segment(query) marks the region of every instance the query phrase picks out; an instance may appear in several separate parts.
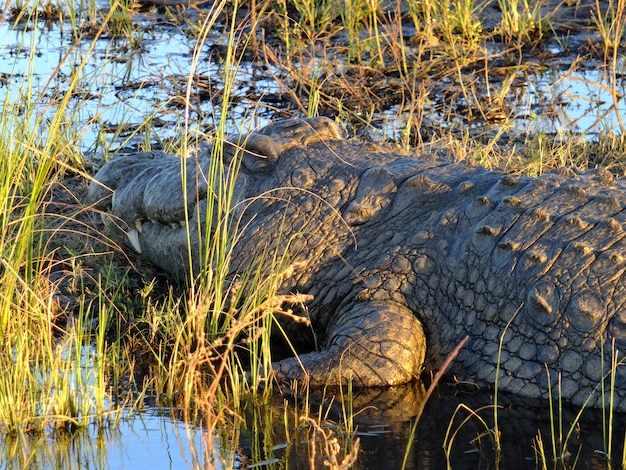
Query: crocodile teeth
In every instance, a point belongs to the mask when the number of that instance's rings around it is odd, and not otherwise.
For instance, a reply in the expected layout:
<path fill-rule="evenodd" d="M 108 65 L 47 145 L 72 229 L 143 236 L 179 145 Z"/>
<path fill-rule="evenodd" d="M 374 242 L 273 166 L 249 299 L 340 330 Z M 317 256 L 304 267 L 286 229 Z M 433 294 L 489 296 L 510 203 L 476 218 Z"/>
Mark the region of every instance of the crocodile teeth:
<path fill-rule="evenodd" d="M 139 232 L 136 228 L 132 228 L 134 229 L 129 230 L 126 234 L 130 243 L 135 251 L 140 254 L 142 253 L 141 244 L 140 246 L 139 237 Z"/>
<path fill-rule="evenodd" d="M 179 220 L 179 223 L 181 227 L 185 227 L 186 225 L 186 224 L 185 220 L 181 220 L 180 222 Z"/>
<path fill-rule="evenodd" d="M 139 233 L 142 233 L 142 221 L 140 220 L 138 220 L 134 222 L 135 227 Z"/>
<path fill-rule="evenodd" d="M 180 225 L 179 224 L 175 222 L 172 222 L 169 224 L 172 229 L 176 229 L 180 227 Z"/>

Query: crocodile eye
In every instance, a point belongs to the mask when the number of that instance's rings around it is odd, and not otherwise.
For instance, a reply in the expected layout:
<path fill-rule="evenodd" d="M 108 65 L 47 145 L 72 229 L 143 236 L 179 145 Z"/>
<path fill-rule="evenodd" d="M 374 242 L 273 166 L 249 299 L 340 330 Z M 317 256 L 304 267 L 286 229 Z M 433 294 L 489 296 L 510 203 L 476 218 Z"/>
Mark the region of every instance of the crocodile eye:
<path fill-rule="evenodd" d="M 242 163 L 249 172 L 256 174 L 263 174 L 268 173 L 274 169 L 280 150 L 280 145 L 275 138 L 261 134 L 253 133 L 245 140 L 245 151 L 242 158 Z"/>
<path fill-rule="evenodd" d="M 276 158 L 256 153 L 251 153 L 247 151 L 243 154 L 242 163 L 246 170 L 251 173 L 256 174 L 264 174 L 268 173 L 272 171 L 276 165 Z"/>

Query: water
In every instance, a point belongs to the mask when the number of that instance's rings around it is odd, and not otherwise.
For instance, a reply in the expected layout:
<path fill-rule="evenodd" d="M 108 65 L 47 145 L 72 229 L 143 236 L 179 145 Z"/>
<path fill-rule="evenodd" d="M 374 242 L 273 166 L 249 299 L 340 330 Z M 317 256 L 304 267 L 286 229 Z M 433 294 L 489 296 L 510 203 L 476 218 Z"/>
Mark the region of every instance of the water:
<path fill-rule="evenodd" d="M 92 153 L 104 143 L 116 142 L 120 146 L 138 145 L 146 141 L 162 142 L 180 135 L 184 121 L 188 121 L 193 133 L 211 132 L 221 115 L 225 71 L 221 63 L 220 50 L 227 46 L 224 24 L 210 32 L 193 75 L 192 94 L 187 108 L 185 97 L 192 68 L 191 57 L 197 41 L 183 34 L 179 28 L 163 24 L 148 15 L 135 26 L 140 48 L 133 50 L 125 39 L 112 40 L 105 36 L 96 42 L 94 53 L 89 54 L 90 39 L 75 41 L 69 25 L 60 26 L 57 22 L 48 23 L 45 27 L 33 28 L 26 23 L 15 28 L 7 21 L 0 25 L 0 44 L 4 52 L 0 58 L 0 98 L 23 105 L 24 82 L 30 82 L 38 111 L 51 119 L 57 105 L 66 94 L 69 81 L 79 75 L 79 85 L 73 92 L 69 119 L 80 132 L 83 152 Z M 485 95 L 487 111 L 502 103 L 516 130 L 531 134 L 540 132 L 548 134 L 577 133 L 590 138 L 608 130 L 620 131 L 618 118 L 626 114 L 625 100 L 613 101 L 609 76 L 600 63 L 587 64 L 588 68 L 569 68 L 574 60 L 560 57 L 557 45 L 552 47 L 555 55 L 546 66 L 519 67 L 507 72 L 505 80 L 479 84 Z M 280 106 L 286 106 L 289 100 L 273 75 L 284 77 L 279 70 L 244 61 L 237 72 L 227 119 L 227 130 L 234 133 L 262 125 L 280 116 Z M 439 95 L 435 94 L 423 106 L 426 124 L 446 127 L 498 129 L 498 122 L 485 122 L 466 97 L 460 96 L 454 105 L 468 109 L 450 114 L 449 94 L 451 90 L 458 94 L 458 85 L 454 80 L 443 79 Z M 381 128 L 377 138 L 401 139 L 402 130 L 411 117 L 410 111 L 390 104 L 374 121 Z M 616 90 L 622 97 L 626 92 L 624 75 L 618 73 Z M 511 80 L 509 91 L 500 96 L 507 80 Z"/>
<path fill-rule="evenodd" d="M 582 72 L 565 70 L 549 70 L 528 80 L 528 112 L 519 114 L 535 122 L 534 129 L 552 134 L 569 133 L 579 133 L 586 136 L 590 139 L 608 131 L 619 129 L 619 118 L 626 116 L 626 106 L 623 100 L 614 101 L 606 70 L 590 69 Z M 626 92 L 625 80 L 619 78 L 616 88 L 618 95 L 623 97 Z"/>
<path fill-rule="evenodd" d="M 557 63 L 554 68 L 546 67 L 536 67 L 531 70 L 512 71 L 508 77 L 513 82 L 510 91 L 501 98 L 499 94 L 505 85 L 497 82 L 490 85 L 490 96 L 484 86 L 481 104 L 487 112 L 494 111 L 493 117 L 488 114 L 485 120 L 480 112 L 477 104 L 463 96 L 456 80 L 452 79 L 445 81 L 439 86 L 440 94 L 424 104 L 424 125 L 436 128 L 440 127 L 458 130 L 469 129 L 476 134 L 494 135 L 501 131 L 501 123 L 497 111 L 509 117 L 507 134 L 513 137 L 543 134 L 549 136 L 563 136 L 580 135 L 591 141 L 608 132 L 621 133 L 620 120 L 626 118 L 626 104 L 622 98 L 614 101 L 609 76 L 610 72 L 602 69 L 602 64 L 595 63 L 596 68 L 580 70 L 571 70 L 564 64 Z M 383 131 L 381 138 L 401 139 L 403 127 L 410 121 L 415 111 L 397 106 L 392 106 L 374 120 Z M 615 82 L 617 97 L 626 95 L 626 82 L 622 76 Z M 452 92 L 457 96 L 454 106 L 461 108 L 458 112 L 450 113 L 451 101 L 447 97 Z"/>
<path fill-rule="evenodd" d="M 45 135 L 47 123 L 52 120 L 56 107 L 67 94 L 68 86 L 75 78 L 78 84 L 72 94 L 68 118 L 79 131 L 83 151 L 90 155 L 104 142 L 115 142 L 120 146 L 130 146 L 147 141 L 162 142 L 180 135 L 185 119 L 196 132 L 209 132 L 220 117 L 222 102 L 207 97 L 209 93 L 218 94 L 223 88 L 224 71 L 218 60 L 210 60 L 210 52 L 206 51 L 194 72 L 194 84 L 192 98 L 185 109 L 186 88 L 192 69 L 191 59 L 196 41 L 184 35 L 177 28 L 160 25 L 155 26 L 153 21 L 140 22 L 136 35 L 140 37 L 140 47 L 135 50 L 129 48 L 127 40 L 104 37 L 96 41 L 94 51 L 90 52 L 91 40 L 88 35 L 77 43 L 68 24 L 61 27 L 55 22 L 32 29 L 29 22 L 20 24 L 15 28 L 7 21 L 0 25 L 1 50 L 5 52 L 0 57 L 0 77 L 5 77 L 6 81 L 0 81 L 0 100 L 9 100 L 17 106 L 23 104 L 25 89 L 29 89 L 39 115 L 49 118 L 41 127 L 41 134 Z M 254 79 L 255 70 L 245 63 L 239 71 L 233 99 L 241 103 L 233 107 L 227 125 L 228 132 L 240 132 L 254 125 L 261 125 L 266 122 L 258 112 L 253 118 L 250 105 L 244 99 L 260 86 L 272 87 L 268 82 Z M 218 28 L 209 35 L 207 43 L 214 47 L 226 45 L 222 31 Z M 202 121 L 201 127 L 196 127 L 197 121 Z"/>
<path fill-rule="evenodd" d="M 93 468 L 101 470 L 112 469 L 155 469 L 207 468 L 206 435 L 200 428 L 173 420 L 169 413 L 159 414 L 159 410 L 150 410 L 143 413 L 137 413 L 121 421 L 119 426 L 110 429 L 96 430 L 91 427 L 80 430 L 70 436 L 42 437 L 24 437 L 18 440 L 5 436 L 0 436 L 0 453 L 3 469 L 22 469 L 26 468 L 49 469 L 78 469 Z M 214 437 L 213 442 L 216 447 L 212 453 L 224 456 L 224 450 L 218 450 L 220 440 Z M 211 460 L 212 468 L 224 468 L 219 460 Z"/>
<path fill-rule="evenodd" d="M 126 416 L 117 426 L 98 430 L 90 426 L 71 435 L 13 437 L 0 435 L 0 469 L 74 469 L 91 468 L 101 470 L 125 469 L 168 470 L 190 468 L 280 468 L 309 468 L 311 442 L 315 441 L 317 456 L 324 455 L 324 441 L 308 427 L 293 404 L 276 399 L 274 403 L 258 406 L 244 415 L 247 425 L 236 435 L 231 431 L 211 435 L 199 425 L 180 421 L 181 410 L 152 408 Z M 357 395 L 355 409 L 360 411 L 355 420 L 360 449 L 355 467 L 360 469 L 401 468 L 406 455 L 406 469 L 445 468 L 446 461 L 456 470 L 491 468 L 497 457 L 494 435 L 492 397 L 486 393 L 467 393 L 444 386 L 429 402 L 411 441 L 414 423 L 405 404 L 397 402 L 392 406 L 375 399 L 367 405 Z M 577 468 L 605 468 L 606 463 L 601 410 L 589 410 L 583 419 L 577 419 L 577 409 L 555 407 L 552 424 L 545 404 L 504 396 L 500 398 L 498 433 L 502 436 L 501 469 L 534 469 L 544 456 L 553 465 L 553 443 L 559 458 L 563 455 L 568 466 L 577 461 Z M 325 431 L 330 431 L 341 447 L 340 462 L 348 440 L 340 427 L 341 418 L 338 406 L 322 405 Z M 612 455 L 619 462 L 623 453 L 624 422 L 615 421 Z M 233 450 L 230 440 L 238 435 L 237 450 Z M 400 392 L 415 398 L 410 390 L 401 387 Z M 462 405 L 476 412 L 473 417 Z M 317 415 L 317 405 L 313 404 L 312 413 Z"/>

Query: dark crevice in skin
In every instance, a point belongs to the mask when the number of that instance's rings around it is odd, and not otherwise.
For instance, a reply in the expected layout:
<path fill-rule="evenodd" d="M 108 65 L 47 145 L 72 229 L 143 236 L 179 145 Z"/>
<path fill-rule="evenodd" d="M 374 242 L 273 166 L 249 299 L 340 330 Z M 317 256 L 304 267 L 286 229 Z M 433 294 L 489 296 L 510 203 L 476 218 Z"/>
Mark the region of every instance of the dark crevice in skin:
<path fill-rule="evenodd" d="M 460 379 L 490 386 L 500 359 L 501 389 L 533 397 L 546 396 L 545 362 L 553 379 L 562 373 L 564 399 L 581 404 L 595 374 L 586 363 L 609 362 L 600 350 L 598 338 L 616 339 L 618 349 L 626 349 L 626 320 L 620 325 L 626 307 L 625 266 L 605 258 L 625 243 L 626 185 L 597 172 L 579 175 L 564 171 L 545 174 L 539 178 L 515 177 L 460 164 L 415 158 L 393 149 L 337 140 L 336 124 L 322 118 L 274 123 L 246 139 L 250 154 L 239 181 L 246 208 L 241 212 L 243 228 L 233 247 L 233 275 L 243 270 L 261 248 L 280 253 L 287 248 L 299 267 L 284 283 L 284 290 L 313 294 L 314 299 L 307 305 L 313 330 L 304 334 L 286 325 L 287 331 L 303 340 L 297 346 L 305 350 L 310 342 L 318 342 L 323 351 L 300 355 L 306 374 L 292 357 L 274 365 L 284 380 L 311 378 L 315 384 L 344 380 L 330 370 L 342 364 L 352 369 L 356 386 L 382 385 L 411 380 L 423 370 L 436 370 L 467 334 L 471 338 L 449 371 Z M 151 228 L 148 222 L 139 237 L 148 258 L 172 273 L 188 269 L 175 255 L 187 250 L 179 235 L 185 229 Z M 133 197 L 132 172 L 158 162 L 113 162 L 102 173 L 116 176 L 105 182 L 113 189 L 124 186 Z M 626 385 L 617 389 L 617 407 L 626 410 Z M 123 205 L 113 210 L 132 228 L 130 203 L 126 214 Z M 499 357 L 499 340 L 506 327 L 509 337 Z M 265 152 L 271 156 L 256 166 L 254 159 Z M 626 372 L 618 371 L 618 384 L 626 381 Z M 117 176 L 115 164 L 126 169 Z M 601 405 L 596 396 L 589 404 Z"/>

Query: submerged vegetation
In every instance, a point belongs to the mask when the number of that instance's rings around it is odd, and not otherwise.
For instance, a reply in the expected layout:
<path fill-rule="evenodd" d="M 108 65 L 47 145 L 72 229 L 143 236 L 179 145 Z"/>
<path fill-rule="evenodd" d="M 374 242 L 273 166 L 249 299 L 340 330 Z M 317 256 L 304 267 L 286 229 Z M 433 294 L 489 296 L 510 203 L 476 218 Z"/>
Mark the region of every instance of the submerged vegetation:
<path fill-rule="evenodd" d="M 4 97 L 0 117 L 0 231 L 0 336 L 4 346 L 0 352 L 0 432 L 19 442 L 24 433 L 59 436 L 92 426 L 106 430 L 145 406 L 146 396 L 163 406 L 185 409 L 184 418 L 205 428 L 205 466 L 215 461 L 213 435 L 242 425 L 248 391 L 269 400 L 271 387 L 258 387 L 258 372 L 268 370 L 271 361 L 269 333 L 279 316 L 293 316 L 288 307 L 306 300 L 302 296 L 279 294 L 278 287 L 291 268 L 289 259 L 272 259 L 272 272 L 250 271 L 237 280 L 227 279 L 231 241 L 238 231 L 230 209 L 234 183 L 221 163 L 221 141 L 232 126 L 233 112 L 242 129 L 277 117 L 327 115 L 345 122 L 348 134 L 376 140 L 391 139 L 403 146 L 493 168 L 534 175 L 565 165 L 581 169 L 603 166 L 622 176 L 626 167 L 623 116 L 625 3 L 621 0 L 569 3 L 546 0 L 438 0 L 418 1 L 340 0 L 216 1 L 188 8 L 180 5 L 157 7 L 126 0 L 16 0 L 7 2 L 0 20 L 11 31 L 35 31 L 32 41 L 5 45 L 14 51 L 2 57 L 0 84 Z M 214 215 L 200 277 L 171 281 L 102 233 L 98 213 L 81 203 L 91 175 L 100 162 L 127 151 L 161 148 L 179 155 L 192 155 L 212 140 L 216 157 L 210 176 L 219 190 L 207 211 Z M 99 83 L 138 93 L 147 85 L 109 74 L 110 64 L 139 67 L 148 29 L 158 26 L 189 37 L 191 65 L 182 76 L 155 78 L 170 93 L 137 123 L 118 115 L 118 122 L 108 121 L 106 96 L 97 94 Z M 327 427 L 327 416 L 306 402 L 302 419 L 284 412 L 284 439 L 290 443 L 289 430 L 304 431 L 310 442 L 309 466 L 351 467 L 358 455 L 350 390 L 343 393 L 341 426 Z M 567 97 L 567 91 L 530 92 L 531 83 L 551 67 L 609 97 L 609 104 L 588 128 L 568 118 L 568 107 L 579 98 L 594 106 L 605 98 Z M 533 443 L 537 465 L 566 467 L 577 462 L 564 458 L 575 424 L 567 430 L 556 407 L 550 440 L 538 433 Z M 38 76 L 38 34 L 53 23 L 73 38 L 50 76 Z M 493 447 L 499 450 L 498 413 L 493 410 L 495 428 L 467 406 L 460 404 L 450 421 L 444 444 L 449 464 L 458 429 L 476 419 Z M 239 92 L 241 68 L 251 63 L 258 82 L 273 82 L 269 90 L 252 83 L 244 96 Z M 605 451 L 608 462 L 626 458 L 612 455 L 614 436 L 612 409 L 606 406 Z M 205 76 L 203 62 L 216 63 L 215 77 Z M 237 435 L 230 435 L 220 444 L 237 446 Z M 271 464 L 267 451 L 252 458 Z M 453 420 L 464 413 L 468 417 L 457 427 Z M 161 120 L 162 115 L 174 115 L 170 124 Z M 104 43 L 109 54 L 97 57 Z M 595 71 L 594 80 L 579 72 Z M 87 130 L 95 129 L 95 138 L 87 138 Z"/>

